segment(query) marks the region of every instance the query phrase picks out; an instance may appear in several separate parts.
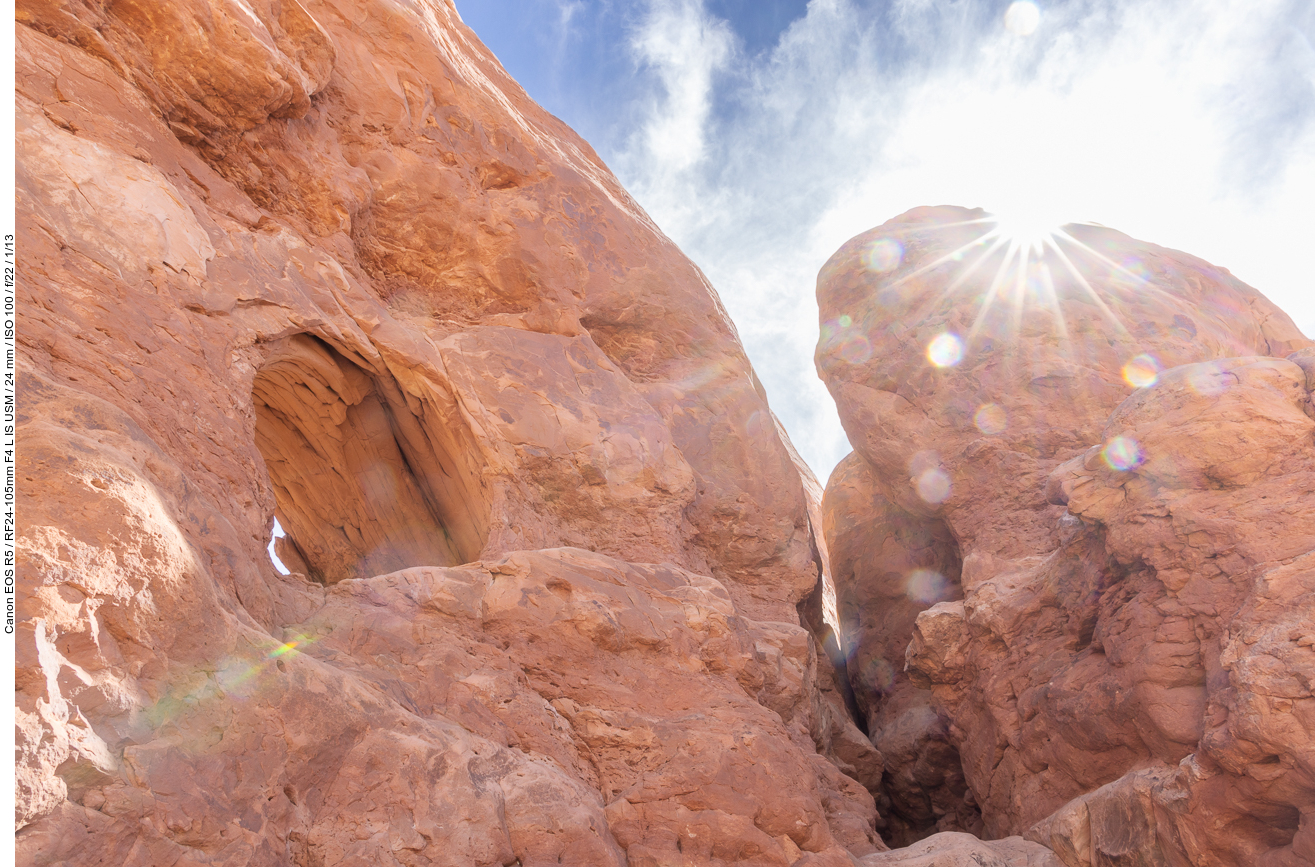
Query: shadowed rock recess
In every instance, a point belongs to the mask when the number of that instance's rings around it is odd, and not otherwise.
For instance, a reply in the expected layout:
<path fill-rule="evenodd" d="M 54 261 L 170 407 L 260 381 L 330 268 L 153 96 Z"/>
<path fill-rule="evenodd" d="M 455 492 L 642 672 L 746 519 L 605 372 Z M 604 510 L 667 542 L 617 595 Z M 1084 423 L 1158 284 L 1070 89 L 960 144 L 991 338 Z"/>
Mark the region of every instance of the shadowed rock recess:
<path fill-rule="evenodd" d="M 858 451 L 837 470 L 825 497 L 775 421 L 724 310 L 703 275 L 663 236 L 583 141 L 532 102 L 442 0 L 19 0 L 16 6 L 18 241 L 21 251 L 17 855 L 19 865 L 629 865 L 633 867 L 914 865 L 1301 864 L 1313 858 L 1311 729 L 1314 355 L 1286 317 L 1220 270 L 1101 229 L 1071 230 L 1100 256 L 1010 284 L 980 323 L 973 320 L 983 287 L 931 262 L 960 243 L 970 211 L 919 211 L 847 245 L 823 271 L 821 367 Z M 265 553 L 276 516 L 283 527 L 281 575 Z"/>

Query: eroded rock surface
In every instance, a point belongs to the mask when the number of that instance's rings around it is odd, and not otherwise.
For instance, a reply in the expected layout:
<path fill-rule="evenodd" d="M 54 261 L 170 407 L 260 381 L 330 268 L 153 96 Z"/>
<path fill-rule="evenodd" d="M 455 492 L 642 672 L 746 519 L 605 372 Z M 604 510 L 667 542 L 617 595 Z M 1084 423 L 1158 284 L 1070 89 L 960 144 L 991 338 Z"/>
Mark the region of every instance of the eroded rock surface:
<path fill-rule="evenodd" d="M 23 261 L 20 393 L 19 863 L 26 864 L 599 864 L 841 864 L 882 849 L 873 796 L 844 772 L 879 780 L 882 759 L 852 723 L 797 609 L 819 593 L 820 563 L 803 481 L 724 311 L 703 276 L 649 221 L 583 141 L 528 99 L 445 3 L 380 0 L 179 0 L 170 3 L 21 0 L 17 6 L 18 213 Z M 280 576 L 264 552 L 276 514 L 288 532 L 278 551 L 296 572 Z"/>
<path fill-rule="evenodd" d="M 956 867 L 960 865 L 976 867 L 1062 867 L 1061 862 L 1045 847 L 1018 837 L 1011 837 L 987 842 L 964 832 L 943 832 L 904 848 L 867 856 L 859 860 L 861 867 Z"/>
<path fill-rule="evenodd" d="M 842 625 L 851 641 L 850 678 L 886 764 L 885 797 L 915 833 L 965 821 L 951 806 L 964 783 L 988 837 L 1023 834 L 1048 846 L 1070 867 L 1111 864 L 1296 865 L 1315 859 L 1315 705 L 1309 675 L 1315 664 L 1315 409 L 1310 342 L 1263 296 L 1208 263 L 1097 227 L 1071 226 L 1042 250 L 1008 244 L 979 210 L 920 208 L 845 244 L 818 277 L 824 328 L 817 358 L 856 450 L 827 485 L 825 515 Z M 943 742 L 934 774 L 918 765 Z M 928 745 L 913 755 L 896 747 L 912 740 Z M 910 733 L 911 706 L 925 722 Z"/>

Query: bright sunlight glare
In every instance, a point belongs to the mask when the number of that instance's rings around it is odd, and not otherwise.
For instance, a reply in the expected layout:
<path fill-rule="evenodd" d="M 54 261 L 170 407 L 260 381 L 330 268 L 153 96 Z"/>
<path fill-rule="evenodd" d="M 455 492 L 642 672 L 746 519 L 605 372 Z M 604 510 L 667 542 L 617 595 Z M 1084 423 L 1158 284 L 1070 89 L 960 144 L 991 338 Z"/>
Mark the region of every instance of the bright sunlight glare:
<path fill-rule="evenodd" d="M 1063 224 L 1068 221 L 1056 216 L 1054 211 L 1042 208 L 1019 208 L 993 214 L 991 217 L 995 224 L 996 230 L 1004 240 L 1025 250 L 1038 253 L 1043 250 L 1047 242 L 1059 232 Z"/>
<path fill-rule="evenodd" d="M 273 564 L 278 572 L 285 575 L 290 574 L 290 570 L 282 563 L 275 550 L 276 540 L 286 535 L 277 518 L 275 518 L 271 537 L 267 545 L 268 554 Z"/>

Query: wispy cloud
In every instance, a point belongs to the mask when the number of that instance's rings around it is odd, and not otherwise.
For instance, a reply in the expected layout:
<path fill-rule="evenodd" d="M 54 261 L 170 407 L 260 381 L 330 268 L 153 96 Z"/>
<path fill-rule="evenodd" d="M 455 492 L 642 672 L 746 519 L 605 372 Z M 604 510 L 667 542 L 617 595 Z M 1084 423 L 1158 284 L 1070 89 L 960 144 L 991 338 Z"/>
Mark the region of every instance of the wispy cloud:
<path fill-rule="evenodd" d="M 1004 3 L 904 0 L 869 6 L 854 0 L 814 0 L 771 52 L 752 55 L 740 50 L 734 32 L 696 0 L 659 0 L 642 16 L 630 42 L 635 62 L 653 93 L 615 165 L 640 202 L 709 275 L 728 306 L 775 408 L 806 458 L 823 476 L 848 449 L 829 397 L 811 369 L 818 324 L 812 284 L 820 264 L 846 239 L 919 204 L 960 204 L 997 210 L 1040 209 L 1060 219 L 1098 221 L 1154 242 L 1181 248 L 1230 268 L 1288 310 L 1309 333 L 1315 330 L 1315 286 L 1305 260 L 1315 179 L 1315 5 L 1307 0 L 1106 0 L 1040 3 L 1037 29 L 1026 37 L 1004 27 Z"/>
<path fill-rule="evenodd" d="M 655 0 L 633 31 L 630 44 L 640 69 L 652 77 L 654 86 L 640 127 L 634 132 L 622 161 L 636 181 L 636 192 L 674 224 L 687 225 L 697 221 L 696 212 L 683 197 L 671 194 L 698 182 L 699 172 L 706 158 L 716 75 L 726 68 L 735 53 L 736 39 L 729 25 L 706 12 L 700 0 Z"/>
<path fill-rule="evenodd" d="M 555 4 L 558 10 L 560 27 L 565 31 L 569 29 L 572 19 L 578 14 L 586 10 L 586 4 L 581 0 L 555 0 Z"/>

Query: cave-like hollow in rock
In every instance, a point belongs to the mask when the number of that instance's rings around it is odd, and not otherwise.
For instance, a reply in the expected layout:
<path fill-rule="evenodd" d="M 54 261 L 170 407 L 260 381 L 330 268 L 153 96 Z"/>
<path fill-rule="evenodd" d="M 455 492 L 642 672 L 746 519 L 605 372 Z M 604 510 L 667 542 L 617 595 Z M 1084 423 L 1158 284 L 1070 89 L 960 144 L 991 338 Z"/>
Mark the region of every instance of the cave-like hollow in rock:
<path fill-rule="evenodd" d="M 256 441 L 267 466 L 277 502 L 276 517 L 287 534 L 274 542 L 277 556 L 290 569 L 326 584 L 418 566 L 451 566 L 477 559 L 487 533 L 486 509 L 476 480 L 460 462 L 458 438 L 427 422 L 423 404 L 408 398 L 389 374 L 372 374 L 317 338 L 299 334 L 278 345 L 255 379 Z"/>

